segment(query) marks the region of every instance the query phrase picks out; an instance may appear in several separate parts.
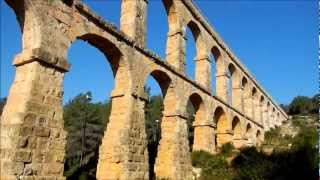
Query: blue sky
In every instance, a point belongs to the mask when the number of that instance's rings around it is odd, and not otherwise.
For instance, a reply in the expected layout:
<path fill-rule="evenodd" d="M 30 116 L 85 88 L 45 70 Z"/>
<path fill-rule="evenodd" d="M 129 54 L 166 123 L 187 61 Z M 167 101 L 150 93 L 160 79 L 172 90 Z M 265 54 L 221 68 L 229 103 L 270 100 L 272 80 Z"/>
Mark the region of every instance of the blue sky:
<path fill-rule="evenodd" d="M 196 4 L 228 45 L 271 96 L 279 103 L 288 103 L 297 95 L 313 96 L 317 91 L 318 76 L 317 69 L 317 52 L 318 48 L 317 27 L 317 1 L 291 1 L 287 0 L 277 1 L 220 1 L 196 0 Z M 93 47 L 81 41 L 77 41 L 72 44 L 68 53 L 68 59 L 72 66 L 70 72 L 66 73 L 64 84 L 65 89 L 64 102 L 81 92 L 92 91 L 94 101 L 102 101 L 108 98 L 113 86 L 113 78 L 110 67 L 102 53 Z M 21 51 L 21 33 L 13 11 L 1 0 L 1 56 L 0 78 L 1 84 L 0 97 L 7 96 L 9 89 L 14 77 L 14 68 L 11 64 L 14 56 Z M 167 32 L 168 28 L 165 10 L 160 0 L 150 0 L 148 10 L 147 39 L 147 47 L 164 58 Z M 101 16 L 119 26 L 120 12 L 120 1 L 116 0 L 107 1 L 97 0 L 85 0 L 87 4 Z M 192 36 L 187 41 L 187 73 L 193 78 L 194 65 L 192 60 L 195 54 L 195 46 Z M 152 94 L 161 93 L 158 86 L 151 78 L 147 84 L 152 90 Z M 188 36 L 192 35 L 189 31 Z"/>

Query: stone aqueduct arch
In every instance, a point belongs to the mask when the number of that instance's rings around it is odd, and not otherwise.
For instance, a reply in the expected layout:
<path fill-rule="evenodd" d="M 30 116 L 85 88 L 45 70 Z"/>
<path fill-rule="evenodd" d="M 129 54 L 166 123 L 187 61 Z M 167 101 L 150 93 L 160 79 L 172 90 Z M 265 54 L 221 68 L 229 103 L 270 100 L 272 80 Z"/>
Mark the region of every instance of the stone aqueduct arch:
<path fill-rule="evenodd" d="M 176 1 L 172 0 L 163 0 L 168 18 L 168 29 L 166 58 L 165 62 L 145 47 L 146 19 L 147 0 L 122 0 L 120 30 L 116 28 L 96 15 L 84 4 L 77 0 L 6 0 L 7 4 L 15 11 L 22 33 L 22 52 L 14 58 L 13 63 L 16 68 L 16 73 L 1 120 L 1 137 L 0 141 L 1 155 L 1 179 L 46 178 L 64 179 L 63 168 L 66 138 L 66 133 L 63 128 L 62 100 L 63 94 L 63 78 L 70 68 L 66 56 L 71 43 L 77 39 L 86 41 L 104 53 L 112 68 L 115 80 L 115 86 L 111 94 L 112 109 L 108 126 L 100 146 L 97 173 L 97 179 L 148 179 L 148 156 L 144 123 L 144 107 L 147 97 L 143 87 L 147 76 L 152 75 L 160 85 L 164 98 L 164 109 L 161 127 L 161 138 L 154 170 L 157 178 L 182 179 L 191 179 L 191 166 L 187 136 L 187 123 L 186 103 L 189 99 L 195 107 L 196 113 L 193 125 L 195 130 L 193 150 L 205 150 L 214 154 L 225 142 L 232 142 L 238 147 L 249 145 L 259 145 L 263 140 L 264 133 L 270 128 L 281 125 L 288 117 L 263 89 L 222 40 L 191 1 L 187 0 Z M 190 80 L 185 74 L 185 30 L 188 25 L 196 39 L 197 51 L 195 81 Z M 216 58 L 216 77 L 211 77 L 210 53 Z M 232 81 L 232 103 L 228 102 L 227 88 L 230 77 Z M 216 94 L 211 94 L 211 78 L 216 78 Z M 228 70 L 233 72 L 228 74 Z"/>

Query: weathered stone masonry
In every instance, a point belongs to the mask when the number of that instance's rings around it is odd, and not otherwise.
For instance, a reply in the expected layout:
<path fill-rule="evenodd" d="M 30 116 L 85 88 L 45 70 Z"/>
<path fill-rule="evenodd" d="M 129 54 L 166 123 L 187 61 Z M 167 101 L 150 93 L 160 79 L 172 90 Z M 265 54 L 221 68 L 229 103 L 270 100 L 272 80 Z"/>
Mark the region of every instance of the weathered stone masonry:
<path fill-rule="evenodd" d="M 63 78 L 69 69 L 67 58 L 68 48 L 77 38 L 88 42 L 105 54 L 112 68 L 115 80 L 115 87 L 111 94 L 112 109 L 108 126 L 105 132 L 100 149 L 97 171 L 97 179 L 113 180 L 118 179 L 148 179 L 148 156 L 144 120 L 144 108 L 147 97 L 143 87 L 149 74 L 158 81 L 164 96 L 164 114 L 161 125 L 161 137 L 154 170 L 157 178 L 177 179 L 178 180 L 191 179 L 191 167 L 189 147 L 187 136 L 187 102 L 191 102 L 195 108 L 195 120 L 193 124 L 195 133 L 193 150 L 205 150 L 214 154 L 225 142 L 232 142 L 237 148 L 261 144 L 265 132 L 287 120 L 287 116 L 263 89 L 222 40 L 190 0 L 163 0 L 168 18 L 168 28 L 166 59 L 162 60 L 145 47 L 145 41 L 148 0 L 122 0 L 120 30 L 105 21 L 96 15 L 84 4 L 77 0 L 6 0 L 7 4 L 15 11 L 23 36 L 22 52 L 15 57 L 13 64 L 16 68 L 16 73 L 1 120 L 0 147 L 0 179 L 64 179 L 63 170 L 66 136 L 63 126 L 62 104 L 63 90 Z M 185 73 L 185 42 L 186 28 L 190 28 L 196 40 L 195 81 L 189 79 Z M 212 94 L 211 79 L 216 78 L 216 95 Z M 211 63 L 216 63 L 216 77 L 211 77 Z M 231 93 L 227 92 L 229 78 L 232 82 Z M 215 62 L 210 62 L 210 53 L 215 57 Z"/>

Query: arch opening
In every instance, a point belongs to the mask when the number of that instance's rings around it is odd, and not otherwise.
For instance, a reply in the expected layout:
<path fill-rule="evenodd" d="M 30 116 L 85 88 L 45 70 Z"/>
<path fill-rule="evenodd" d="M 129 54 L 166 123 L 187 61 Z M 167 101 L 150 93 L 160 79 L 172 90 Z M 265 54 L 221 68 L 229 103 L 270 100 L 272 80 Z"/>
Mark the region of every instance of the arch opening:
<path fill-rule="evenodd" d="M 247 140 L 250 146 L 251 144 L 252 146 L 253 140 L 253 129 L 250 123 L 248 123 L 246 127 L 246 134 L 245 132 Z"/>
<path fill-rule="evenodd" d="M 267 105 L 267 113 L 266 117 L 267 115 L 266 120 L 266 128 L 269 129 L 270 128 L 271 116 L 270 102 L 268 100 Z"/>
<path fill-rule="evenodd" d="M 253 87 L 252 90 L 252 97 L 255 97 L 257 93 L 257 91 L 255 87 Z"/>
<path fill-rule="evenodd" d="M 111 91 L 117 87 L 117 80 L 127 76 L 126 81 L 130 80 L 123 69 L 127 66 L 123 65 L 119 68 L 122 61 L 122 55 L 119 49 L 109 41 L 96 35 L 91 34 L 87 34 L 77 38 L 70 46 L 68 50 L 68 58 L 72 65 L 69 73 L 66 74 L 64 81 L 64 111 L 63 115 L 64 123 L 64 127 L 67 132 L 67 136 L 65 168 L 64 174 L 69 179 L 76 179 L 80 177 L 96 179 L 97 166 L 100 152 L 99 149 L 105 134 L 110 117 L 117 110 L 112 108 L 112 100 L 105 96 L 106 92 L 111 95 Z M 76 82 L 77 86 L 73 86 Z M 94 71 L 97 73 L 90 73 Z M 131 84 L 127 82 L 125 84 Z"/>
<path fill-rule="evenodd" d="M 199 124 L 200 126 L 206 122 L 204 122 L 205 118 L 205 110 L 204 103 L 200 95 L 199 95 L 195 93 L 189 97 L 187 104 L 187 112 L 188 116 L 187 120 L 188 132 L 189 148 L 190 152 L 194 149 L 196 149 L 199 144 L 198 145 L 200 139 L 197 138 L 201 138 L 201 133 L 199 127 L 198 129 Z"/>
<path fill-rule="evenodd" d="M 237 116 L 233 118 L 232 125 L 233 135 L 234 139 L 240 139 L 241 137 L 241 124 L 239 119 Z"/>
<path fill-rule="evenodd" d="M 271 113 L 272 121 L 272 125 L 273 127 L 277 126 L 276 120 L 275 107 L 272 107 L 272 115 Z"/>
<path fill-rule="evenodd" d="M 235 80 L 236 76 L 235 77 L 236 70 L 235 66 L 231 63 L 228 65 L 227 74 L 228 78 L 227 89 L 227 98 L 228 96 L 227 102 L 232 105 L 233 105 L 236 97 L 235 96 L 234 87 L 235 89 L 236 79 Z"/>
<path fill-rule="evenodd" d="M 219 69 L 221 69 L 220 61 L 221 55 L 220 51 L 215 45 L 211 50 L 210 56 L 211 68 L 211 80 L 212 94 L 217 95 L 216 93 L 217 85 L 217 77 Z"/>
<path fill-rule="evenodd" d="M 250 137 L 251 139 L 250 135 L 251 137 L 253 130 L 251 124 L 249 124 L 251 123 L 247 124 L 246 130 L 246 134 L 248 138 Z"/>
<path fill-rule="evenodd" d="M 241 109 L 243 113 L 244 111 L 244 114 L 249 115 L 250 113 L 250 102 L 249 95 L 250 97 L 249 88 L 248 81 L 246 77 L 243 77 L 241 81 L 242 93 L 242 107 Z"/>
<path fill-rule="evenodd" d="M 114 77 L 116 77 L 116 75 L 119 65 L 120 67 L 122 53 L 120 51 L 113 43 L 106 39 L 98 35 L 93 34 L 89 33 L 81 36 L 76 39 L 79 39 L 89 43 L 90 44 L 94 47 L 98 49 L 105 55 L 111 66 Z"/>
<path fill-rule="evenodd" d="M 246 107 L 248 103 L 247 104 L 248 97 L 250 93 L 249 92 L 249 88 L 248 81 L 246 77 L 243 77 L 241 81 L 241 86 L 243 90 L 242 98 L 243 104 L 243 108 L 244 108 Z M 244 112 L 246 112 L 245 110 Z"/>
<path fill-rule="evenodd" d="M 226 134 L 228 130 L 228 122 L 226 114 L 222 107 L 217 107 L 214 113 L 214 121 L 216 125 L 216 132 L 215 141 L 216 147 L 220 147 L 224 144 L 228 142 L 229 142 L 229 140 L 226 136 Z"/>
<path fill-rule="evenodd" d="M 260 146 L 262 141 L 262 137 L 261 132 L 260 130 L 257 130 L 256 135 L 256 145 Z"/>
<path fill-rule="evenodd" d="M 185 50 L 185 72 L 187 75 L 189 77 L 194 80 L 196 79 L 196 66 L 195 61 L 199 55 L 199 48 L 200 34 L 200 30 L 196 24 L 194 22 L 190 21 L 187 25 L 186 29 L 185 38 L 186 49 Z"/>
<path fill-rule="evenodd" d="M 265 108 L 265 103 L 264 96 L 261 95 L 259 103 L 259 111 L 260 109 L 259 115 L 260 123 L 263 124 L 264 123 L 265 113 L 264 114 Z"/>
<path fill-rule="evenodd" d="M 144 88 L 146 93 L 148 97 L 148 101 L 144 104 L 145 118 L 145 128 L 147 139 L 147 143 L 149 166 L 149 179 L 156 179 L 155 165 L 159 147 L 158 148 L 161 137 L 161 124 L 163 120 L 165 113 L 175 108 L 175 98 L 173 92 L 173 90 L 169 87 L 172 82 L 169 76 L 165 73 L 159 70 L 153 70 L 147 77 Z"/>
<path fill-rule="evenodd" d="M 258 110 L 258 102 L 257 102 L 258 100 L 257 91 L 256 87 L 253 87 L 251 93 L 251 98 L 252 104 L 251 108 L 252 110 L 251 114 L 252 112 L 251 116 L 254 121 L 257 121 L 258 113 L 257 114 Z"/>

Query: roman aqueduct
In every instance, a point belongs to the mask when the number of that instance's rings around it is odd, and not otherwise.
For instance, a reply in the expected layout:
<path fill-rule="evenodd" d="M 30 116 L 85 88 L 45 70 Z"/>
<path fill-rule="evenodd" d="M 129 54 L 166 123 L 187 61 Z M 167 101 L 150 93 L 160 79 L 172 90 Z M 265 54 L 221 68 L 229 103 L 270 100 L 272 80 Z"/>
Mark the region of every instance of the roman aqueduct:
<path fill-rule="evenodd" d="M 79 0 L 6 0 L 7 4 L 13 9 L 19 22 L 22 33 L 22 52 L 14 57 L 13 64 L 16 68 L 16 73 L 1 120 L 1 179 L 64 179 L 63 174 L 66 134 L 63 125 L 62 101 L 63 95 L 63 79 L 69 68 L 67 53 L 72 42 L 78 39 L 88 42 L 105 54 L 113 70 L 115 86 L 111 94 L 112 109 L 109 122 L 100 147 L 96 179 L 148 179 L 148 159 L 144 121 L 144 107 L 147 97 L 144 87 L 146 79 L 150 74 L 158 82 L 164 97 L 164 108 L 161 123 L 161 136 L 154 171 L 157 177 L 178 180 L 191 179 L 191 169 L 190 154 L 187 136 L 186 111 L 187 101 L 191 102 L 195 108 L 194 133 L 193 150 L 203 150 L 213 153 L 224 143 L 231 142 L 238 148 L 245 146 L 258 145 L 263 141 L 265 132 L 287 120 L 288 116 L 265 91 L 209 24 L 191 0 L 163 0 L 167 15 L 169 28 L 167 37 L 166 57 L 164 61 L 145 47 L 147 0 L 122 0 L 121 11 L 120 30 L 98 16 Z M 197 51 L 195 62 L 195 80 L 191 80 L 185 73 L 185 40 L 186 28 L 190 28 L 194 37 Z M 211 70 L 211 63 L 216 63 L 216 76 L 210 78 Z M 216 78 L 216 87 L 210 87 L 212 78 Z M 231 93 L 228 93 L 228 82 L 232 82 Z M 214 55 L 215 62 L 211 62 L 209 55 Z M 216 94 L 211 92 L 215 88 Z"/>

